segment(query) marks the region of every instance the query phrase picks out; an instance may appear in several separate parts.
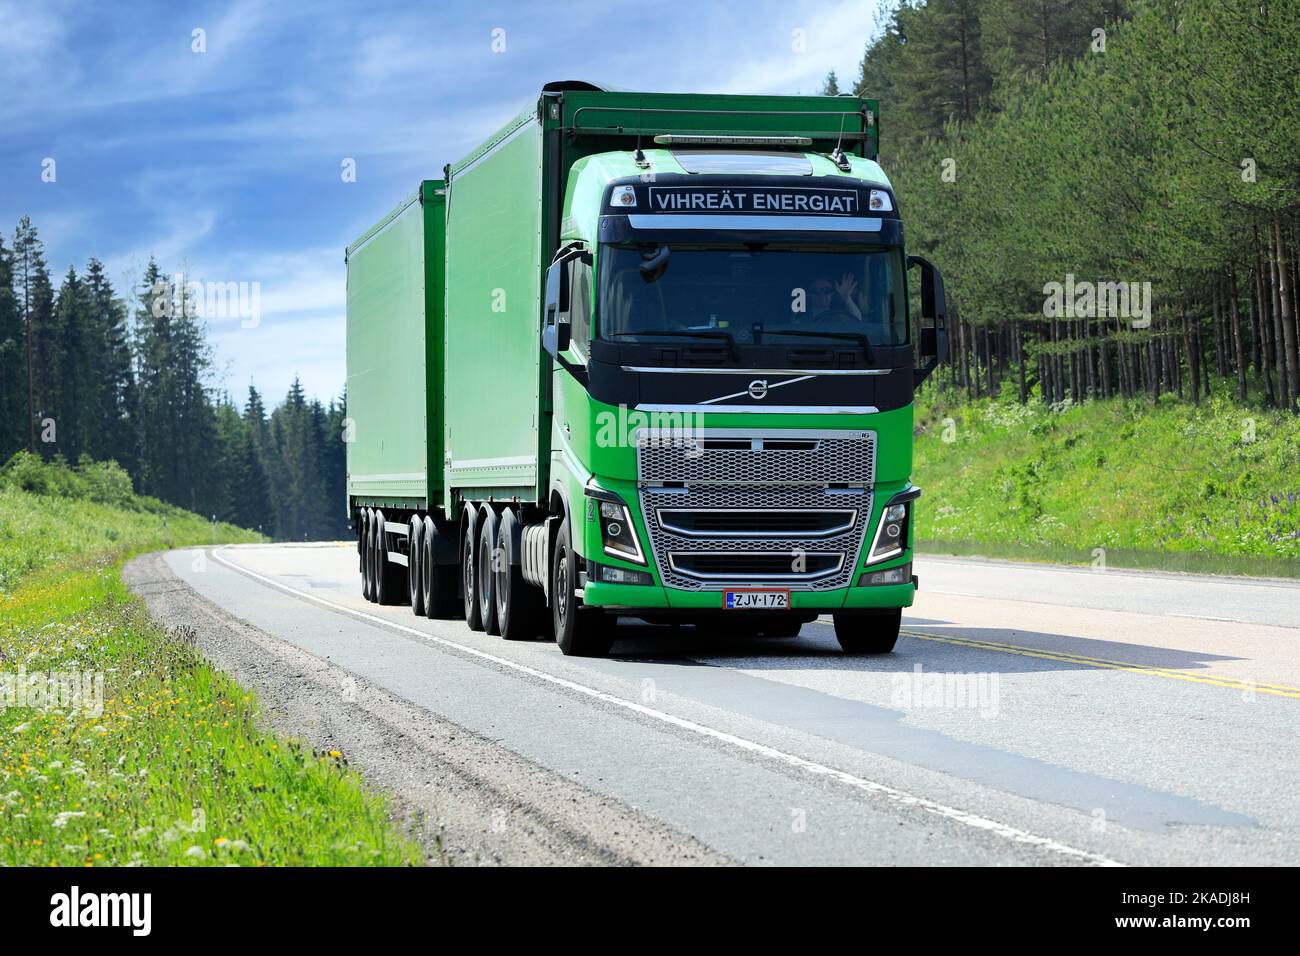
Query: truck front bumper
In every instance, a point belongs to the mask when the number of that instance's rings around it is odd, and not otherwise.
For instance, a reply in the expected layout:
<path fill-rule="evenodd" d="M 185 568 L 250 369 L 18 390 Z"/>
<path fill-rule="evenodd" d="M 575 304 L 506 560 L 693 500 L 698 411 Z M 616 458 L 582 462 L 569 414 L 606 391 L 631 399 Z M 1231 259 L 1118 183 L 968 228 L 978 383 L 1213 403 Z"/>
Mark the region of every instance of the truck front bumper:
<path fill-rule="evenodd" d="M 724 605 L 724 590 L 688 591 L 665 588 L 659 585 L 642 586 L 588 582 L 584 589 L 583 604 L 634 613 L 638 610 L 667 609 L 698 610 L 722 610 Z M 868 587 L 854 587 L 818 592 L 791 590 L 790 610 L 829 612 L 834 610 L 907 607 L 912 606 L 917 588 L 914 580 L 905 584 Z"/>

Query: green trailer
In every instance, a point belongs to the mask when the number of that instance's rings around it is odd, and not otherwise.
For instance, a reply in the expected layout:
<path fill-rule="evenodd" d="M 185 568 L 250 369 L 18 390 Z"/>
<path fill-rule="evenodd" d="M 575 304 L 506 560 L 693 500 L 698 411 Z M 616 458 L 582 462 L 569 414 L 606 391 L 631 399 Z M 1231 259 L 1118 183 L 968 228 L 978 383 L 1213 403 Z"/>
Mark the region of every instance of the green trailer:
<path fill-rule="evenodd" d="M 348 248 L 348 507 L 355 524 L 364 596 L 433 617 L 463 616 L 470 627 L 515 640 L 551 635 L 566 654 L 602 654 L 610 649 L 622 616 L 789 637 L 820 614 L 830 614 L 846 652 L 890 651 L 918 583 L 911 571 L 912 512 L 921 491 L 911 483 L 912 393 L 947 352 L 942 278 L 926 260 L 906 256 L 893 188 L 877 163 L 877 103 L 856 97 L 624 93 L 572 81 L 546 85 L 537 101 L 460 162 L 448 166 Z"/>

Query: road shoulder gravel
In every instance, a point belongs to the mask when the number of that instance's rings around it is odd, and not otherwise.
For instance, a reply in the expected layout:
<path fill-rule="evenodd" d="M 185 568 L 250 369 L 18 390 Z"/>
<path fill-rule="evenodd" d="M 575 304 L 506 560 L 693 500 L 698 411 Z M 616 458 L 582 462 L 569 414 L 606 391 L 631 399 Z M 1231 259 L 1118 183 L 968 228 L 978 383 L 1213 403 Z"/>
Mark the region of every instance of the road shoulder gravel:
<path fill-rule="evenodd" d="M 123 569 L 123 581 L 144 601 L 152 617 L 167 628 L 192 628 L 195 644 L 214 665 L 256 692 L 271 731 L 299 739 L 319 751 L 340 750 L 371 786 L 389 797 L 396 823 L 423 844 L 429 862 L 456 865 L 718 865 L 730 861 L 702 843 L 618 801 L 592 791 L 454 723 L 432 715 L 333 664 L 262 632 L 211 603 L 182 582 L 156 553 L 133 558 Z"/>

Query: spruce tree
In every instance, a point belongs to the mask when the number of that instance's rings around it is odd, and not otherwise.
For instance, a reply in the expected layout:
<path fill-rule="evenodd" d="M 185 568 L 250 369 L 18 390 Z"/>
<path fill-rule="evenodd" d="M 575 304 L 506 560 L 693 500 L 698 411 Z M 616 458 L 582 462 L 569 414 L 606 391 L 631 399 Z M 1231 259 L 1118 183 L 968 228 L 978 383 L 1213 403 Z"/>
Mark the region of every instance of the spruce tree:
<path fill-rule="evenodd" d="M 23 216 L 14 234 L 12 259 L 14 288 L 22 321 L 26 395 L 25 407 L 26 439 L 29 451 L 36 452 L 49 443 L 41 440 L 46 432 L 45 421 L 51 417 L 45 410 L 53 407 L 56 369 L 56 343 L 54 337 L 54 294 L 44 256 L 43 246 L 29 217 Z M 42 453 L 53 454 L 53 448 L 45 448 Z M 54 434 L 57 439 L 57 420 L 54 420 Z"/>
<path fill-rule="evenodd" d="M 0 461 L 7 461 L 11 455 L 27 444 L 25 383 L 26 379 L 24 326 L 19 304 L 13 289 L 13 266 L 12 255 L 5 245 L 4 238 L 0 234 Z"/>

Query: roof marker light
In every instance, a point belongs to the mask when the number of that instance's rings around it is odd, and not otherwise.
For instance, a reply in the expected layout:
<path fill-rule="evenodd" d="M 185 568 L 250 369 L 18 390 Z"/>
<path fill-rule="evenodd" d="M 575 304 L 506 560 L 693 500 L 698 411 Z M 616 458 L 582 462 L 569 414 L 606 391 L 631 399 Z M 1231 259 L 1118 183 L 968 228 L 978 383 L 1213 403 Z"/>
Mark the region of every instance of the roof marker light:
<path fill-rule="evenodd" d="M 798 136 L 756 136 L 734 135 L 672 134 L 659 134 L 654 137 L 655 144 L 664 145 L 722 145 L 811 146 L 813 141 L 810 137 Z"/>

